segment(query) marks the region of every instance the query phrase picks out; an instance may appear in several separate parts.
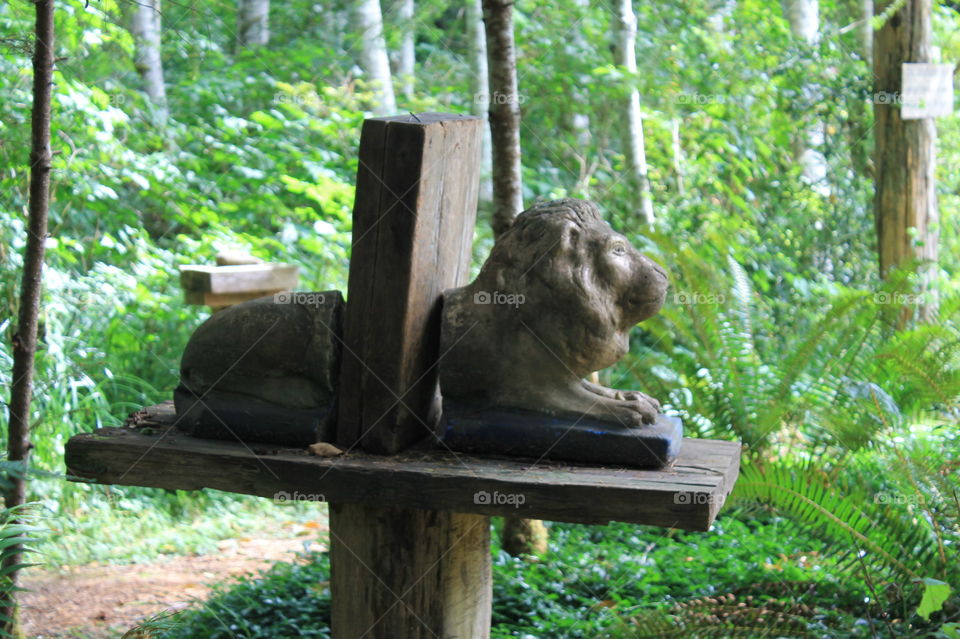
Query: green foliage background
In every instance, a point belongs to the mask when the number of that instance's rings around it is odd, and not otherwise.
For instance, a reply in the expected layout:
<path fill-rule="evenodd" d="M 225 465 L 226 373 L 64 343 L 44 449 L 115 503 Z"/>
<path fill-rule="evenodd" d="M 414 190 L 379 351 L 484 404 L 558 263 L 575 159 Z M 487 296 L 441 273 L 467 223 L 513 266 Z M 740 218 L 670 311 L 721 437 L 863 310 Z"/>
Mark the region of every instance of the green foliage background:
<path fill-rule="evenodd" d="M 672 298 L 662 313 L 635 333 L 632 353 L 604 375 L 606 384 L 647 389 L 681 417 L 691 435 L 740 439 L 748 445 L 734 510 L 705 544 L 728 557 L 740 582 L 763 584 L 736 548 L 765 549 L 773 540 L 822 554 L 827 580 L 806 619 L 809 632 L 859 623 L 884 636 L 956 636 L 960 505 L 956 430 L 960 376 L 958 305 L 960 130 L 955 118 L 939 118 L 938 189 L 940 208 L 939 321 L 894 332 L 899 304 L 913 289 L 908 275 L 877 281 L 871 202 L 871 73 L 858 50 L 859 1 L 823 0 L 820 42 L 810 46 L 793 39 L 776 3 L 746 0 L 729 5 L 711 0 L 639 3 L 638 73 L 632 76 L 611 63 L 611 6 L 518 0 L 516 11 L 525 202 L 569 195 L 597 199 L 612 224 L 667 266 L 673 277 Z M 45 296 L 34 415 L 35 462 L 43 469 L 62 472 L 63 445 L 74 432 L 117 423 L 129 411 L 167 398 L 176 381 L 179 353 L 205 311 L 182 304 L 176 267 L 211 261 L 217 249 L 237 245 L 262 258 L 300 264 L 302 290 L 345 289 L 359 126 L 373 106 L 355 55 L 360 43 L 348 24 L 348 3 L 273 2 L 271 45 L 235 52 L 233 4 L 165 2 L 163 54 L 171 119 L 160 127 L 134 67 L 128 1 L 58 1 L 53 140 L 55 154 Z M 150 554 L 149 544 L 111 555 L 113 534 L 130 525 L 146 540 L 179 521 L 236 514 L 267 517 L 262 505 L 223 495 L 175 495 L 143 489 L 102 489 L 46 477 L 31 483 L 53 535 L 46 552 L 55 563 L 138 559 Z M 27 203 L 32 4 L 16 0 L 0 6 L 0 382 L 8 386 Z M 569 595 L 563 572 L 587 555 L 578 535 L 592 535 L 627 568 L 639 542 L 625 532 L 568 533 L 557 527 L 553 560 L 541 569 L 502 560 L 497 573 L 510 584 L 497 595 L 516 604 L 498 609 L 510 637 L 562 627 L 566 612 L 590 605 L 592 591 Z M 428 0 L 416 3 L 416 97 L 401 101 L 400 110 L 468 112 L 472 104 L 463 6 Z M 692 636 L 735 636 L 729 614 L 705 630 L 701 602 L 673 608 L 674 600 L 721 594 L 696 588 L 705 580 L 734 590 L 720 568 L 704 575 L 678 568 L 660 577 L 682 584 L 657 608 L 658 588 L 619 591 L 615 613 L 625 637 L 635 628 L 666 628 Z M 630 86 L 640 89 L 657 228 L 643 229 L 624 177 L 622 100 Z M 816 121 L 825 129 L 826 184 L 805 184 L 792 147 Z M 960 15 L 947 4 L 934 8 L 935 41 L 945 62 L 960 56 Z M 950 584 L 953 595 L 928 622 L 914 613 L 924 589 L 924 578 Z M 642 541 L 667 552 L 698 544 L 696 536 Z M 491 241 L 484 208 L 474 246 L 477 265 Z M 388 44 L 399 42 L 395 8 L 384 2 Z M 176 552 L 206 547 L 168 534 L 161 543 Z M 680 127 L 682 191 L 671 131 Z M 790 535 L 751 523 L 773 517 Z M 589 117 L 588 133 L 573 126 L 575 113 Z M 230 528 L 209 527 L 209 535 L 230 535 Z"/>

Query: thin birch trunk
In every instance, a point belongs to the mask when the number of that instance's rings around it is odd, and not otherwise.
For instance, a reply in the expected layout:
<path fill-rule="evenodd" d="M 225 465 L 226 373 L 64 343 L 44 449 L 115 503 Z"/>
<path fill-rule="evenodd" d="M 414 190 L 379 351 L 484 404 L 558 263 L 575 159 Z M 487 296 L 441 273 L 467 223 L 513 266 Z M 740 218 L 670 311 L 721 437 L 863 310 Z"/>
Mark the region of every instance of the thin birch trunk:
<path fill-rule="evenodd" d="M 471 114 L 483 118 L 485 124 L 484 128 L 481 167 L 482 176 L 479 195 L 481 202 L 492 202 L 493 190 L 491 178 L 492 170 L 492 143 L 488 116 L 489 94 L 490 96 L 487 57 L 486 35 L 484 29 L 482 0 L 466 0 L 466 19 L 469 48 L 468 60 L 470 65 L 472 98 L 471 105 Z"/>
<path fill-rule="evenodd" d="M 624 143 L 626 151 L 626 161 L 629 180 L 635 196 L 635 205 L 639 210 L 645 223 L 651 227 L 655 221 L 645 148 L 644 131 L 639 92 L 635 87 L 630 87 L 624 106 L 626 126 Z M 637 20 L 632 5 L 632 0 L 619 0 L 616 18 L 615 47 L 616 63 L 626 70 L 631 79 L 635 77 L 637 72 L 636 51 Z"/>
<path fill-rule="evenodd" d="M 379 0 L 358 0 L 353 6 L 354 33 L 360 38 L 359 49 L 360 65 L 375 95 L 376 106 L 374 110 L 377 115 L 395 114 L 397 109 L 386 45 L 383 33 L 383 21 Z"/>
<path fill-rule="evenodd" d="M 269 16 L 270 4 L 269 0 L 239 0 L 237 14 L 237 40 L 238 48 L 249 48 L 268 45 L 269 40 Z"/>
<path fill-rule="evenodd" d="M 397 64 L 397 72 L 403 96 L 408 99 L 412 98 L 414 93 L 415 71 L 415 24 L 414 19 L 415 5 L 414 0 L 399 0 L 397 17 L 401 25 L 401 41 Z"/>
<path fill-rule="evenodd" d="M 145 91 L 154 109 L 156 121 L 161 125 L 165 123 L 168 117 L 168 110 L 161 56 L 161 0 L 140 0 L 135 6 L 132 18 L 132 32 L 134 37 L 136 54 L 135 65 L 143 80 Z"/>

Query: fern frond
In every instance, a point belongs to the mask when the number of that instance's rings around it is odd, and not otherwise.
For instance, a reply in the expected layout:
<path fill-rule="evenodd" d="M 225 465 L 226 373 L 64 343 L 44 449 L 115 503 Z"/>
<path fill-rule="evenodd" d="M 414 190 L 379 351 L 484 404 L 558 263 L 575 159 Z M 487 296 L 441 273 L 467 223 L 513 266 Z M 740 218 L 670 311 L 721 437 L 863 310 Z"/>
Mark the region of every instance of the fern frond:
<path fill-rule="evenodd" d="M 679 603 L 667 609 L 645 610 L 623 621 L 613 635 L 620 638 L 641 639 L 670 639 L 677 637 L 696 639 L 710 639 L 779 637 L 800 638 L 812 636 L 807 627 L 806 617 L 812 612 L 805 605 L 771 599 L 760 601 L 751 596 L 741 598 L 731 593 L 715 597 L 705 597 Z"/>
<path fill-rule="evenodd" d="M 893 572 L 905 580 L 917 579 L 940 572 L 936 539 L 929 523 L 912 515 L 905 504 L 896 500 L 878 499 L 859 488 L 841 483 L 809 463 L 804 466 L 794 466 L 783 463 L 770 465 L 764 468 L 754 464 L 744 468 L 734 490 L 734 499 L 765 503 L 831 539 L 834 546 L 850 554 L 861 550 L 867 553 L 863 559 L 880 571 Z"/>

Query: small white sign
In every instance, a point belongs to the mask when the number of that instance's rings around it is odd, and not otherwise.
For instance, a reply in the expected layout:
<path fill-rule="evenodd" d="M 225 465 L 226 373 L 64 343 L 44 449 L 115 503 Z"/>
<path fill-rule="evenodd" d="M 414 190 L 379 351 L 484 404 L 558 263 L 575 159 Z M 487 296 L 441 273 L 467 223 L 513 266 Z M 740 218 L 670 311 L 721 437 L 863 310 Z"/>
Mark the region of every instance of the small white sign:
<path fill-rule="evenodd" d="M 913 63 L 902 63 L 901 119 L 907 120 L 937 117 L 951 115 L 953 111 L 953 78 L 954 66 L 949 64 Z"/>

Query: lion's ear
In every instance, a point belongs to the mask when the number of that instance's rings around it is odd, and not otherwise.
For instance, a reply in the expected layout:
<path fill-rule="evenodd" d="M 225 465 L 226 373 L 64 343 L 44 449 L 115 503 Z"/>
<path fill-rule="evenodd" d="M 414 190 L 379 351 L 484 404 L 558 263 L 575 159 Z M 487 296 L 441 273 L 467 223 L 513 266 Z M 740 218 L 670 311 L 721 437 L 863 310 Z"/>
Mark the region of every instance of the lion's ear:
<path fill-rule="evenodd" d="M 581 228 L 573 222 L 566 222 L 561 230 L 560 243 L 561 250 L 565 253 L 575 253 L 580 241 Z"/>

